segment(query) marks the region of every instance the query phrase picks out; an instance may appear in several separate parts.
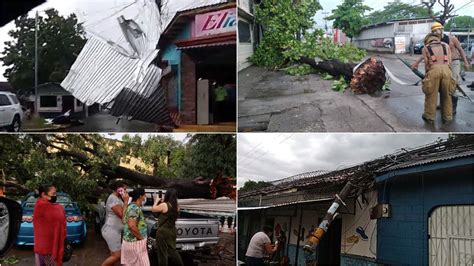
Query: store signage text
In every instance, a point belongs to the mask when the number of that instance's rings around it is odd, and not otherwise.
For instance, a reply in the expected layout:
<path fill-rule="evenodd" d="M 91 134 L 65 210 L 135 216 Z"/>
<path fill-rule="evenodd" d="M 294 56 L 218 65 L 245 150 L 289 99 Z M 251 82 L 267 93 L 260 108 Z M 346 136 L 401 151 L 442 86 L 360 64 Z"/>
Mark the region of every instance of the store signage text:
<path fill-rule="evenodd" d="M 214 12 L 208 13 L 200 15 L 196 15 L 195 24 L 195 35 L 198 36 L 211 35 L 231 31 L 235 31 L 236 23 L 236 11 L 234 7 L 230 9 L 221 10 Z"/>

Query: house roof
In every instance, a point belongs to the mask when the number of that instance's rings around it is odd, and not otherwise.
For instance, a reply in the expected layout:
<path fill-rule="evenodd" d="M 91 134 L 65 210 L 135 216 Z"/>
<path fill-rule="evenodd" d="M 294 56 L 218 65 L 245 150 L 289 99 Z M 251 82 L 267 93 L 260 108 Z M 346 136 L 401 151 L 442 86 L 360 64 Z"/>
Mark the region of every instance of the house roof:
<path fill-rule="evenodd" d="M 256 190 L 245 192 L 238 192 L 239 200 L 259 196 L 273 195 L 287 191 L 293 193 L 310 189 L 315 191 L 319 189 L 319 193 L 328 193 L 349 180 L 353 180 L 359 178 L 368 178 L 372 182 L 375 176 L 384 174 L 393 170 L 407 168 L 424 164 L 429 164 L 469 157 L 474 157 L 474 135 L 457 135 L 456 138 L 441 141 L 411 149 L 402 149 L 394 153 L 383 156 L 379 158 L 350 167 L 325 173 L 317 171 L 294 176 L 289 178 L 281 182 L 275 183 L 271 186 Z"/>
<path fill-rule="evenodd" d="M 51 83 L 46 83 L 39 85 L 38 86 L 38 94 L 41 95 L 60 96 L 71 95 L 71 93 L 67 91 L 58 83 L 50 82 Z"/>
<path fill-rule="evenodd" d="M 423 17 L 419 18 L 409 18 L 395 19 L 382 22 L 368 25 L 361 28 L 361 32 L 363 30 L 372 28 L 380 26 L 385 25 L 393 24 L 397 22 L 407 21 L 422 20 L 430 20 L 435 21 L 430 17 Z"/>
<path fill-rule="evenodd" d="M 7 82 L 0 82 L 0 91 L 8 91 L 13 92 L 14 90 L 13 86 Z"/>
<path fill-rule="evenodd" d="M 176 13 L 171 21 L 163 32 L 159 41 L 159 45 L 160 49 L 163 45 L 165 45 L 174 41 L 181 31 L 186 27 L 189 22 L 193 20 L 195 15 L 219 10 L 229 8 L 237 6 L 236 5 L 235 1 L 228 1 L 223 0 L 221 2 L 209 5 L 202 6 L 190 9 L 182 10 Z"/>

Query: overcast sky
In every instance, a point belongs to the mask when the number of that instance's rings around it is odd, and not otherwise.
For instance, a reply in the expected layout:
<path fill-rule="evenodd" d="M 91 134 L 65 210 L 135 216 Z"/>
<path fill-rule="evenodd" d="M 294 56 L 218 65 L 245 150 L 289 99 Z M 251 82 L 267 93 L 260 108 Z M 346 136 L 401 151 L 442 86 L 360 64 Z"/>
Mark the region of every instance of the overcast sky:
<path fill-rule="evenodd" d="M 246 133 L 238 135 L 238 186 L 241 187 L 247 180 L 262 181 L 271 181 L 315 170 L 333 170 L 358 164 L 393 152 L 401 148 L 412 148 L 433 142 L 439 138 L 447 138 L 448 134 L 404 134 L 400 133 L 394 134 L 341 134 L 335 133 L 329 134 L 291 133 Z"/>

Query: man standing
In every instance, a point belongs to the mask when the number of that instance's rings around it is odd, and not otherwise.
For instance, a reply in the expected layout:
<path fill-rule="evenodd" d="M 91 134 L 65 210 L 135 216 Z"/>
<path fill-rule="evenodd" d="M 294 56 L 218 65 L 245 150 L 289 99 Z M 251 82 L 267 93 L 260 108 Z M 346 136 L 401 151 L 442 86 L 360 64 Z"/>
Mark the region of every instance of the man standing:
<path fill-rule="evenodd" d="M 270 238 L 273 233 L 273 228 L 269 226 L 264 226 L 262 231 L 255 234 L 251 239 L 248 247 L 246 253 L 246 257 L 247 265 L 252 266 L 260 266 L 264 265 L 264 259 L 265 254 L 272 254 L 278 249 L 278 245 L 272 246 Z"/>
<path fill-rule="evenodd" d="M 438 35 L 441 39 L 441 41 L 449 45 L 450 50 L 452 58 L 452 62 L 450 66 L 453 78 L 459 85 L 460 79 L 461 67 L 461 63 L 460 61 L 462 57 L 464 64 L 464 68 L 467 72 L 469 69 L 469 62 L 459 41 L 455 36 L 449 36 L 444 33 L 444 28 L 442 24 L 436 21 L 431 27 L 431 32 Z M 456 114 L 457 102 L 458 98 L 454 95 L 452 99 L 453 107 L 453 114 Z M 420 63 L 424 58 L 422 57 L 413 64 L 412 63 L 412 68 L 417 69 Z"/>
<path fill-rule="evenodd" d="M 456 84 L 451 75 L 451 71 L 449 67 L 451 60 L 451 53 L 448 45 L 440 40 L 439 35 L 434 33 L 430 33 L 425 38 L 424 42 L 425 46 L 422 50 L 422 54 L 425 62 L 425 72 L 426 74 L 422 86 L 423 93 L 425 94 L 425 104 L 424 113 L 422 117 L 427 123 L 434 124 L 436 113 L 436 107 L 438 92 L 440 95 L 441 109 L 443 122 L 445 123 L 452 120 L 452 112 L 453 110 L 451 97 L 455 90 Z"/>

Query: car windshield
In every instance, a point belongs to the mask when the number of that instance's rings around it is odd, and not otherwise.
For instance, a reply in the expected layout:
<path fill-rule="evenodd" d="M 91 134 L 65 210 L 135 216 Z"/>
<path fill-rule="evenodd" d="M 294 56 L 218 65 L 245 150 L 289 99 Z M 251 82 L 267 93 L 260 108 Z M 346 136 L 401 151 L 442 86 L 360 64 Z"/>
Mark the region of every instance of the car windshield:
<path fill-rule="evenodd" d="M 68 208 L 72 208 L 73 206 L 72 202 L 69 196 L 63 195 L 58 195 L 57 198 L 57 203 L 61 204 L 63 207 Z M 25 208 L 34 208 L 35 205 L 37 200 L 38 199 L 33 196 L 29 196 L 26 201 L 25 204 Z"/>
<path fill-rule="evenodd" d="M 19 102 L 18 98 L 14 95 L 10 95 L 10 97 L 14 103 L 14 104 L 18 104 Z"/>

